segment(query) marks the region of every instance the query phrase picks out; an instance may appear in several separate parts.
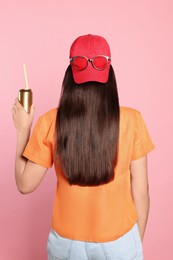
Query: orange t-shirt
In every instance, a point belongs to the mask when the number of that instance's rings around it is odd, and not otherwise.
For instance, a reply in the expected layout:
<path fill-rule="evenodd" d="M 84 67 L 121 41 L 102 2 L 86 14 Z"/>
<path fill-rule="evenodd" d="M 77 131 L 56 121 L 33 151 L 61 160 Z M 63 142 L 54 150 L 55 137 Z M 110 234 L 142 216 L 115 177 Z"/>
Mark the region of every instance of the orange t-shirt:
<path fill-rule="evenodd" d="M 52 227 L 60 236 L 71 239 L 83 241 L 96 242 L 106 242 L 114 240 L 120 237 L 130 230 L 137 221 L 137 214 L 131 194 L 130 181 L 130 172 L 129 168 L 131 160 L 136 160 L 144 156 L 155 147 L 152 142 L 143 119 L 139 111 L 125 107 L 120 107 L 120 126 L 118 152 L 118 162 L 115 171 L 115 177 L 113 181 L 107 184 L 103 184 L 99 186 L 89 187 L 84 187 L 76 185 L 70 185 L 63 173 L 57 161 L 54 161 L 55 125 L 57 109 L 53 109 L 48 112 L 39 118 L 36 124 L 31 137 L 27 145 L 23 155 L 30 160 L 44 167 L 49 168 L 54 163 L 56 174 L 58 179 L 54 203 L 52 223 Z"/>

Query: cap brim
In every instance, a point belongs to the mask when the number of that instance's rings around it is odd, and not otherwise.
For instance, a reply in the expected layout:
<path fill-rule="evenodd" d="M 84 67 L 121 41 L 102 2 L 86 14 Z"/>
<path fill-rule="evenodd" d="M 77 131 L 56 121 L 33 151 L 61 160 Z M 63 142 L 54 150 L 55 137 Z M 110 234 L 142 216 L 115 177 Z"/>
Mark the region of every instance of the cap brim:
<path fill-rule="evenodd" d="M 72 68 L 73 78 L 76 83 L 79 84 L 91 81 L 94 81 L 102 83 L 106 83 L 108 81 L 110 65 L 108 64 L 107 68 L 104 70 L 101 71 L 94 69 L 90 63 L 87 68 L 85 70 L 81 71 L 76 70 L 74 66 L 72 64 Z"/>

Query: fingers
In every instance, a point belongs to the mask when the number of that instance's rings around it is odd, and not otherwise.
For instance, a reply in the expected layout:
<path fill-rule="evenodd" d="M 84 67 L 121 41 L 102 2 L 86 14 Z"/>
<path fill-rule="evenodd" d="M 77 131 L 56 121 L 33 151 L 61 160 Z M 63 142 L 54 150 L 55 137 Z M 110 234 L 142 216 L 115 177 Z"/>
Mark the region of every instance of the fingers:
<path fill-rule="evenodd" d="M 18 132 L 19 131 L 23 131 L 23 130 L 31 128 L 32 122 L 33 122 L 35 107 L 34 109 L 34 105 L 32 105 L 29 114 L 20 103 L 18 99 L 16 98 L 13 106 L 12 113 L 14 124 L 14 125 Z"/>
<path fill-rule="evenodd" d="M 18 110 L 19 109 L 23 109 L 23 107 L 19 101 L 19 99 L 17 97 L 15 100 L 15 104 Z"/>
<path fill-rule="evenodd" d="M 12 111 L 13 117 L 20 111 L 25 111 L 26 112 L 24 108 L 21 104 L 19 100 L 18 99 L 17 97 L 15 100 L 15 102 L 13 106 Z M 32 118 L 34 115 L 35 110 L 35 106 L 32 104 L 29 114 Z"/>
<path fill-rule="evenodd" d="M 17 97 L 15 100 L 15 102 L 13 106 L 13 113 L 15 113 L 20 110 L 24 108 L 23 107 L 20 103 Z"/>
<path fill-rule="evenodd" d="M 16 104 L 16 100 L 13 106 L 13 114 L 17 112 L 18 110 L 18 108 Z"/>

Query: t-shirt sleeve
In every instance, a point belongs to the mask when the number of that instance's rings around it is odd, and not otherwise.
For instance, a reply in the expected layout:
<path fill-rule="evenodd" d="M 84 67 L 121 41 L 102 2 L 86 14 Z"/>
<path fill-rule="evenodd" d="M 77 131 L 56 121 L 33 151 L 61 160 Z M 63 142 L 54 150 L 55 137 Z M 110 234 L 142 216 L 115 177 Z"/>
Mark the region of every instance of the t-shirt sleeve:
<path fill-rule="evenodd" d="M 155 148 L 155 147 L 152 141 L 145 123 L 143 118 L 140 112 L 138 112 L 135 117 L 134 127 L 134 131 L 133 146 L 132 155 L 131 160 L 136 160 L 146 155 Z"/>
<path fill-rule="evenodd" d="M 33 130 L 31 137 L 24 151 L 23 156 L 27 158 L 29 160 L 33 162 L 46 168 L 48 168 L 52 167 L 53 161 L 52 142 L 51 138 L 50 137 L 50 130 L 51 126 L 49 122 L 48 124 L 43 117 L 40 117 L 36 123 Z"/>

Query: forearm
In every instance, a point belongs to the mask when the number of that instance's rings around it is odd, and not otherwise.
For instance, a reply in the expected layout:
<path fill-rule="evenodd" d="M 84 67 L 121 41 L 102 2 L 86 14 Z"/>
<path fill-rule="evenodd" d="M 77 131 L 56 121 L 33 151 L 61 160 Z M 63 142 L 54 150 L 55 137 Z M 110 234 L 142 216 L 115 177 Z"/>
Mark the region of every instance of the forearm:
<path fill-rule="evenodd" d="M 144 194 L 146 195 L 142 195 L 134 196 L 134 201 L 138 216 L 138 226 L 141 239 L 142 241 L 144 236 L 144 235 L 148 218 L 149 212 L 150 202 L 149 193 Z"/>
<path fill-rule="evenodd" d="M 17 132 L 17 139 L 16 150 L 15 167 L 15 174 L 16 184 L 19 190 L 20 190 L 21 184 L 21 178 L 24 171 L 26 165 L 27 159 L 26 159 L 22 156 L 27 143 L 29 139 L 30 134 L 30 130 L 25 130 L 27 131 Z"/>
<path fill-rule="evenodd" d="M 27 160 L 22 156 L 30 135 L 30 131 L 32 124 L 34 113 L 34 107 L 32 104 L 31 108 L 30 113 L 27 113 L 20 103 L 17 97 L 13 106 L 13 119 L 15 127 L 17 131 L 17 140 L 16 149 L 15 168 L 15 177 L 17 186 L 20 191 L 21 189 L 21 185 L 22 175 L 24 172 Z"/>

